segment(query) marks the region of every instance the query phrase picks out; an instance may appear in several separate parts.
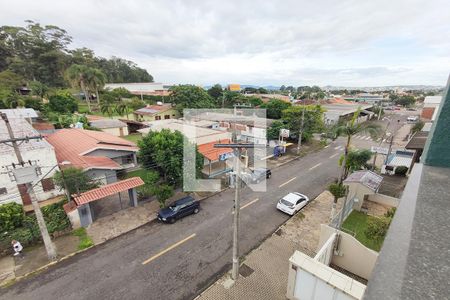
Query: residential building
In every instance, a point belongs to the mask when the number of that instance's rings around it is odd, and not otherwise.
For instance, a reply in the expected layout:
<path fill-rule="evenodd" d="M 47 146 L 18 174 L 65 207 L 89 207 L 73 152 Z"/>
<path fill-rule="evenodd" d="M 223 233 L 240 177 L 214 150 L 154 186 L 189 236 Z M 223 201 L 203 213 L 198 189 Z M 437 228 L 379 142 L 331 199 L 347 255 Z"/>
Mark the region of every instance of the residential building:
<path fill-rule="evenodd" d="M 230 91 L 237 91 L 237 92 L 241 90 L 241 88 L 240 84 L 228 84 L 227 88 L 226 89 Z"/>
<path fill-rule="evenodd" d="M 120 119 L 105 118 L 97 116 L 87 116 L 88 121 L 90 126 L 101 130 L 102 131 L 112 135 L 121 137 L 129 134 L 128 132 L 128 128 L 127 124 L 119 120 Z"/>
<path fill-rule="evenodd" d="M 434 121 L 436 117 L 437 112 L 437 108 L 438 108 L 442 100 L 442 96 L 426 96 L 424 100 L 424 105 L 422 109 L 421 117 L 422 119 Z"/>
<path fill-rule="evenodd" d="M 0 113 L 5 113 L 8 117 L 9 119 L 16 118 L 21 118 L 25 119 L 31 124 L 35 122 L 36 122 L 39 117 L 37 113 L 34 109 L 30 108 L 18 108 L 14 109 L 0 109 Z"/>
<path fill-rule="evenodd" d="M 170 119 L 176 119 L 180 117 L 180 113 L 169 103 L 164 104 L 164 103 L 159 102 L 155 105 L 148 105 L 145 107 L 137 110 L 133 112 L 134 117 L 136 121 L 141 121 L 139 122 L 148 121 L 154 121 Z"/>
<path fill-rule="evenodd" d="M 366 121 L 372 118 L 374 114 L 370 109 L 374 108 L 372 104 L 339 104 L 325 104 L 321 106 L 325 109 L 324 116 L 324 122 L 327 124 L 336 124 L 340 122 L 340 121 L 349 120 L 353 117 L 354 114 L 359 108 L 361 111 L 357 121 L 362 122 Z"/>
<path fill-rule="evenodd" d="M 137 95 L 149 95 L 166 96 L 170 95 L 169 89 L 171 85 L 161 83 L 147 82 L 141 83 L 108 83 L 105 85 L 105 89 L 112 90 L 118 88 L 123 88 L 127 90 L 132 94 Z"/>
<path fill-rule="evenodd" d="M 58 163 L 53 146 L 43 139 L 29 139 L 31 140 L 19 143 L 19 149 L 24 161 L 30 162 L 34 165 L 39 166 L 41 176 L 47 174 L 46 177 L 37 182 L 32 182 L 35 184 L 34 189 L 38 201 L 48 204 L 61 200 L 64 192 L 53 183 L 52 177 L 58 169 Z M 31 199 L 24 184 L 17 184 L 15 179 L 11 172 L 13 163 L 17 165 L 18 161 L 15 153 L 10 143 L 0 143 L 0 166 L 2 170 L 0 173 L 0 204 L 11 202 L 15 202 L 24 205 L 25 210 L 31 210 Z M 8 118 L 15 137 L 20 138 L 39 136 L 39 134 L 25 118 Z M 0 140 L 6 140 L 10 139 L 6 126 L 4 121 L 0 119 Z"/>
<path fill-rule="evenodd" d="M 450 78 L 438 109 L 436 106 L 436 117 L 428 137 L 420 162 L 415 164 L 402 195 L 401 200 L 387 234 L 364 296 L 365 300 L 382 299 L 448 299 L 450 294 L 450 247 L 448 238 L 450 229 L 448 219 L 450 212 L 450 199 L 449 195 L 450 173 Z"/>
<path fill-rule="evenodd" d="M 100 131 L 95 131 L 71 128 L 73 129 L 63 129 L 46 137 L 46 139 L 55 149 L 57 159 L 59 163 L 64 161 L 69 162 L 71 166 L 85 170 L 90 177 L 98 180 L 104 184 L 117 181 L 117 171 L 130 169 L 137 166 L 136 154 L 138 150 L 137 146 L 131 142 L 116 136 Z"/>

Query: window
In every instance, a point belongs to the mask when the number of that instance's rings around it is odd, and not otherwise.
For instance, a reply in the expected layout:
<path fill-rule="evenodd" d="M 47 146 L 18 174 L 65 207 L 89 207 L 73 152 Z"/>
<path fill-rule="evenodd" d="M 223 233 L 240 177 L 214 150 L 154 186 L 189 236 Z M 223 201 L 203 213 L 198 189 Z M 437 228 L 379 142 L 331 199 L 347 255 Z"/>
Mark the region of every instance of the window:
<path fill-rule="evenodd" d="M 1 187 L 3 188 L 0 188 L 0 195 L 4 195 L 7 194 L 7 189 L 5 187 Z"/>
<path fill-rule="evenodd" d="M 155 120 L 161 120 L 161 116 L 155 116 Z"/>
<path fill-rule="evenodd" d="M 164 115 L 164 119 L 170 119 L 170 115 Z"/>
<path fill-rule="evenodd" d="M 55 189 L 55 187 L 52 178 L 48 178 L 41 180 L 42 187 L 44 192 L 50 191 Z"/>

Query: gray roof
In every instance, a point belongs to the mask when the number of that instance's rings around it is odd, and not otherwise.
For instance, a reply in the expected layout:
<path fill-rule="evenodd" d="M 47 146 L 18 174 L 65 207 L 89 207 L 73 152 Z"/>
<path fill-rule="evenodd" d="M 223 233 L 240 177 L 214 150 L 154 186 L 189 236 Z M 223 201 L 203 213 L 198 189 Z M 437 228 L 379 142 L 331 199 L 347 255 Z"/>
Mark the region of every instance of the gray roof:
<path fill-rule="evenodd" d="M 90 121 L 90 126 L 95 127 L 101 129 L 114 128 L 118 128 L 127 127 L 127 124 L 117 119 L 100 119 L 98 120 Z"/>
<path fill-rule="evenodd" d="M 0 109 L 1 114 L 2 113 L 5 113 L 8 117 L 9 118 L 38 118 L 38 114 L 37 113 L 34 109 L 30 108 L 18 108 L 14 109 Z"/>
<path fill-rule="evenodd" d="M 383 180 L 383 177 L 371 171 L 366 170 L 368 171 L 357 171 L 349 175 L 344 181 L 344 183 L 353 182 L 358 182 L 375 191 L 377 190 L 380 185 L 382 180 Z"/>

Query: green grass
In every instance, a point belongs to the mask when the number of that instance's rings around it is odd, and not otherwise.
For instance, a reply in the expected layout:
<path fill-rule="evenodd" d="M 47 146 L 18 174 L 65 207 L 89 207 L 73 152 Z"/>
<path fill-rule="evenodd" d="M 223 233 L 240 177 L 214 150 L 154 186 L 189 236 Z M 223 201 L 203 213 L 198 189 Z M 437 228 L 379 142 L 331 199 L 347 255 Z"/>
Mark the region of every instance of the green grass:
<path fill-rule="evenodd" d="M 93 241 L 92 241 L 91 237 L 88 236 L 86 231 L 85 228 L 82 227 L 74 230 L 73 230 L 72 234 L 79 237 L 79 239 L 78 250 L 82 250 L 90 247 L 94 245 Z"/>
<path fill-rule="evenodd" d="M 142 135 L 139 133 L 135 133 L 137 134 L 131 134 L 127 136 L 124 136 L 123 138 L 129 141 L 136 143 L 142 139 Z"/>
<path fill-rule="evenodd" d="M 144 169 L 141 169 L 133 171 L 127 173 L 126 176 L 126 178 L 137 177 L 141 177 L 143 179 L 147 176 L 145 176 L 148 172 L 152 172 L 151 171 Z"/>
<path fill-rule="evenodd" d="M 345 229 L 356 233 L 355 238 L 364 245 L 369 248 L 378 252 L 380 251 L 384 239 L 379 241 L 374 240 L 367 237 L 364 232 L 367 228 L 367 224 L 369 219 L 376 218 L 357 211 L 353 211 L 347 218 L 344 222 L 342 226 Z"/>

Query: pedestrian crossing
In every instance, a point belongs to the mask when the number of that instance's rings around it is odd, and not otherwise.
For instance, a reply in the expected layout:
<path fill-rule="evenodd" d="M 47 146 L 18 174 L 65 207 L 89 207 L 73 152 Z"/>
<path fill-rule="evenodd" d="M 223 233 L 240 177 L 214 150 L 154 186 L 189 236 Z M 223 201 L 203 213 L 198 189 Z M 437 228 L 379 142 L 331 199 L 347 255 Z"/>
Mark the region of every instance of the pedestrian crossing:
<path fill-rule="evenodd" d="M 380 142 L 381 140 L 381 138 L 379 138 L 373 139 L 372 137 L 364 135 L 355 135 L 353 138 L 355 139 L 368 141 L 371 140 L 376 142 Z M 383 139 L 383 144 L 386 140 L 387 139 Z"/>

